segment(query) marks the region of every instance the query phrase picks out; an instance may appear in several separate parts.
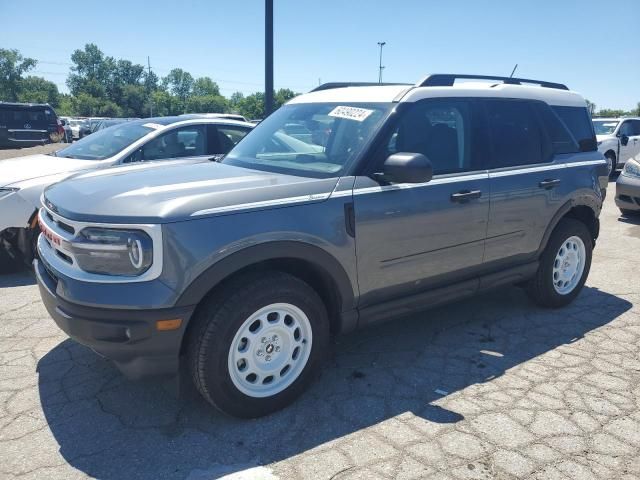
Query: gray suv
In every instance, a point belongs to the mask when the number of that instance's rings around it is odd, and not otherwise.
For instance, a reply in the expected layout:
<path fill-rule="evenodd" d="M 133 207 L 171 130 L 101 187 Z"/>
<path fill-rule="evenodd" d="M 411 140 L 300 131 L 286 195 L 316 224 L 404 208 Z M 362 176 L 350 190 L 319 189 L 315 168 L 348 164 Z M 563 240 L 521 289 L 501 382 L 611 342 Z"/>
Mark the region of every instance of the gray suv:
<path fill-rule="evenodd" d="M 316 375 L 328 351 L 330 336 L 509 284 L 523 285 L 537 304 L 553 308 L 565 306 L 578 295 L 588 275 L 608 179 L 607 164 L 598 147 L 584 99 L 561 84 L 511 78 L 461 75 L 432 75 L 415 85 L 327 85 L 294 99 L 259 124 L 221 162 L 189 165 L 134 166 L 82 174 L 46 189 L 40 214 L 39 261 L 35 262 L 41 296 L 51 316 L 68 335 L 112 360 L 129 377 L 177 373 L 183 363 L 204 399 L 224 412 L 239 417 L 258 417 L 284 407 L 302 393 Z M 306 135 L 290 134 L 292 124 Z"/>

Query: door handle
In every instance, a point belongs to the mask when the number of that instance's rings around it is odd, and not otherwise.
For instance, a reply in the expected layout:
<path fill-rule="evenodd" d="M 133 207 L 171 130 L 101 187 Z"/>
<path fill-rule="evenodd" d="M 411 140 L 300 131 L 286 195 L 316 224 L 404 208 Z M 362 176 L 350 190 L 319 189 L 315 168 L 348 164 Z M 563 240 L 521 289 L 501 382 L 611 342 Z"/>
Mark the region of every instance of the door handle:
<path fill-rule="evenodd" d="M 539 183 L 539 187 L 545 189 L 550 189 L 554 188 L 560 184 L 562 180 L 558 179 L 545 179 Z"/>
<path fill-rule="evenodd" d="M 452 194 L 450 198 L 452 202 L 463 203 L 473 199 L 481 198 L 481 190 L 475 190 L 472 191 L 468 190 L 464 190 L 459 192 Z"/>

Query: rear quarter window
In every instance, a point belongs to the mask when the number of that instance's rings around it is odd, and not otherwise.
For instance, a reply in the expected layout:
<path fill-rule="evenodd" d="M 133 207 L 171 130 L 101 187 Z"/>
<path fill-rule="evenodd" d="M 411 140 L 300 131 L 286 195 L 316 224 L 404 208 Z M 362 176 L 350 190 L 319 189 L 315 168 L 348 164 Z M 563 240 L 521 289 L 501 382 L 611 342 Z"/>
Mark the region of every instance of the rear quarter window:
<path fill-rule="evenodd" d="M 535 102 L 533 105 L 551 142 L 552 148 L 554 154 L 564 154 L 580 152 L 580 147 L 575 139 L 564 123 L 551 108 L 549 105 L 543 102 Z"/>
<path fill-rule="evenodd" d="M 578 144 L 581 152 L 593 151 L 597 150 L 597 143 L 591 118 L 586 107 L 552 106 L 553 111 L 556 113 L 571 133 Z"/>

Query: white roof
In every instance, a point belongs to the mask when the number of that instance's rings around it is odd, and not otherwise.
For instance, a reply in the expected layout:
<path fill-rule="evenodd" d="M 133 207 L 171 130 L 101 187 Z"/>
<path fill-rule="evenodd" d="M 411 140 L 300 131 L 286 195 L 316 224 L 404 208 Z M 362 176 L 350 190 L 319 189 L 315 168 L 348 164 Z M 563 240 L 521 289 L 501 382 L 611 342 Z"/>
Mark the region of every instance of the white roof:
<path fill-rule="evenodd" d="M 383 86 L 373 86 L 351 87 L 339 88 L 323 90 L 312 92 L 298 96 L 289 101 L 289 104 L 309 103 L 346 102 L 391 102 L 401 93 L 412 87 L 408 85 L 385 85 Z"/>
<path fill-rule="evenodd" d="M 551 105 L 583 107 L 587 104 L 581 95 L 573 91 L 530 85 L 517 85 L 483 82 L 459 82 L 452 86 L 436 87 L 413 87 L 405 85 L 350 87 L 322 90 L 301 95 L 290 101 L 291 104 L 307 103 L 344 102 L 391 102 L 400 98 L 399 102 L 413 102 L 427 98 L 456 97 L 513 98 L 541 100 Z"/>

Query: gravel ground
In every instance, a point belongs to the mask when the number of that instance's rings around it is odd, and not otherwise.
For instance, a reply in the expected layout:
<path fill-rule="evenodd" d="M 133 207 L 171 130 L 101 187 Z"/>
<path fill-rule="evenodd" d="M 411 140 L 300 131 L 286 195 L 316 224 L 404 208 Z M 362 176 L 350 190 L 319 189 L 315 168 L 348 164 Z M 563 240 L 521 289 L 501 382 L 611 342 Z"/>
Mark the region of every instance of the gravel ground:
<path fill-rule="evenodd" d="M 0 160 L 35 154 L 44 154 L 56 151 L 69 145 L 64 143 L 55 143 L 32 147 L 17 149 L 0 149 Z"/>
<path fill-rule="evenodd" d="M 235 479 L 495 479 L 528 478 L 534 479 L 589 478 L 628 480 L 640 478 L 640 258 L 630 253 L 640 251 L 640 220 L 621 219 L 609 193 L 602 219 L 602 231 L 587 286 L 572 306 L 554 311 L 536 308 L 517 287 L 465 301 L 337 339 L 324 375 L 300 401 L 282 412 L 254 421 L 240 421 L 217 414 L 189 388 L 181 398 L 173 396 L 166 382 L 128 383 L 108 361 L 65 337 L 46 314 L 30 274 L 0 276 L 0 478 L 49 479 L 211 479 L 226 475 Z"/>

